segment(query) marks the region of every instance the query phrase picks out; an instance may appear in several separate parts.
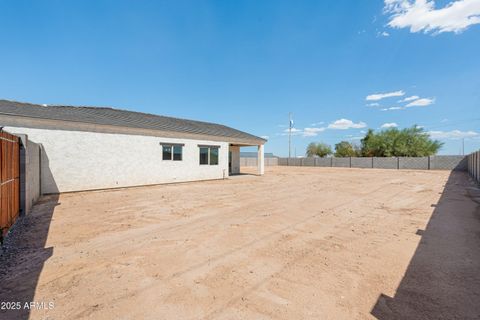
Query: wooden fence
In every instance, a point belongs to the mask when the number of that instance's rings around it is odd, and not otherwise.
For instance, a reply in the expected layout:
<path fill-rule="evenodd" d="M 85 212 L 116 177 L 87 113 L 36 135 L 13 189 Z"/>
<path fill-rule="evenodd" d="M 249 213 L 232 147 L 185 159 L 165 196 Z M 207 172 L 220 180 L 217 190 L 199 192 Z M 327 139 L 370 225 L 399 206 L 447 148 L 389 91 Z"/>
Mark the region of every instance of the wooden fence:
<path fill-rule="evenodd" d="M 18 217 L 20 210 L 20 142 L 18 137 L 0 130 L 0 230 L 1 228 L 0 239 L 1 241 L 5 235 Z"/>

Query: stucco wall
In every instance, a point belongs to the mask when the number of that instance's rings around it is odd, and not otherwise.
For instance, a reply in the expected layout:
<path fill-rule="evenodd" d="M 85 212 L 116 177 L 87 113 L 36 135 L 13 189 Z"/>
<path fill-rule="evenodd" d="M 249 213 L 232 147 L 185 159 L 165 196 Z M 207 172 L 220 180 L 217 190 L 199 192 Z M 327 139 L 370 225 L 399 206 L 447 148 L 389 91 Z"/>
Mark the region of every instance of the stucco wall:
<path fill-rule="evenodd" d="M 230 150 L 232 154 L 231 157 L 232 155 L 231 163 L 232 161 L 232 174 L 239 174 L 240 172 L 240 147 L 238 146 L 230 146 Z"/>
<path fill-rule="evenodd" d="M 6 127 L 7 131 L 20 134 L 27 134 L 30 141 L 41 145 L 41 192 L 45 194 L 52 193 L 134 186 L 199 180 L 220 179 L 228 176 L 228 143 L 215 141 L 165 138 L 148 136 L 57 130 L 49 130 L 14 127 Z M 219 166 L 199 165 L 199 151 L 198 144 L 211 145 L 219 145 Z M 161 142 L 183 143 L 183 161 L 163 161 Z"/>
<path fill-rule="evenodd" d="M 27 145 L 25 149 L 25 168 L 26 172 L 25 179 L 25 212 L 28 213 L 30 212 L 31 208 L 39 198 L 41 194 L 40 193 L 40 147 L 38 144 L 34 143 L 27 138 Z"/>

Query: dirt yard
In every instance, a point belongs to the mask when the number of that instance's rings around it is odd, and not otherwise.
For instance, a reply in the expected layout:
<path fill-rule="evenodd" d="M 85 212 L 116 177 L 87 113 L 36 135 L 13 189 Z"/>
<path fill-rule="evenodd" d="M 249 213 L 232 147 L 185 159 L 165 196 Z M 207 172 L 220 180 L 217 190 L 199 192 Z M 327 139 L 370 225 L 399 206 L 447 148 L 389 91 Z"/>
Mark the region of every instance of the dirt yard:
<path fill-rule="evenodd" d="M 465 174 L 442 171 L 406 171 L 363 169 L 268 167 L 265 176 L 242 175 L 226 180 L 68 194 L 44 198 L 13 232 L 1 259 L 0 284 L 0 301 L 21 302 L 20 310 L 0 311 L 0 319 L 181 319 L 478 319 L 480 314 L 480 194 Z M 24 302 L 38 303 L 25 309 Z M 14 305 L 3 304 L 3 308 L 12 309 Z"/>

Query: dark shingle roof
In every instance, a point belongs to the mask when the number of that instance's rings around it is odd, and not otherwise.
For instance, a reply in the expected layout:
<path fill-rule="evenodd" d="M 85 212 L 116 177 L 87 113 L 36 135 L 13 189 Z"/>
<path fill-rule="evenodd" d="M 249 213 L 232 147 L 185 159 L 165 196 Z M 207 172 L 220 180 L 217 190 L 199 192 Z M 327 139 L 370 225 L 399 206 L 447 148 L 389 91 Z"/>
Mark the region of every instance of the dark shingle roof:
<path fill-rule="evenodd" d="M 10 115 L 52 120 L 57 120 L 95 124 L 154 130 L 214 136 L 245 140 L 255 141 L 263 144 L 266 140 L 256 136 L 219 124 L 162 116 L 144 113 L 104 107 L 83 107 L 48 105 L 40 105 L 4 100 L 0 100 L 0 115 Z"/>

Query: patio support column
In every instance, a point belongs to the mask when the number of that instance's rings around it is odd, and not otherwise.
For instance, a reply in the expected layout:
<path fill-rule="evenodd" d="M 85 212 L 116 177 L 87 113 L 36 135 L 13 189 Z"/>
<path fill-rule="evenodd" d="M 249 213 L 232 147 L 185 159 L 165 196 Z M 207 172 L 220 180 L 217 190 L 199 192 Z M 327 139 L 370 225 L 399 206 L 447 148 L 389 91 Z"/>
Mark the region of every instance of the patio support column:
<path fill-rule="evenodd" d="M 258 172 L 259 175 L 263 175 L 264 173 L 264 145 L 258 145 L 258 153 L 257 157 L 258 161 L 257 160 Z"/>

